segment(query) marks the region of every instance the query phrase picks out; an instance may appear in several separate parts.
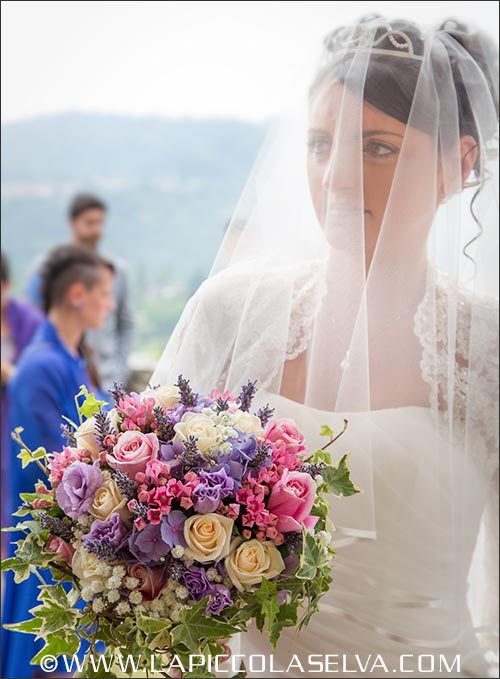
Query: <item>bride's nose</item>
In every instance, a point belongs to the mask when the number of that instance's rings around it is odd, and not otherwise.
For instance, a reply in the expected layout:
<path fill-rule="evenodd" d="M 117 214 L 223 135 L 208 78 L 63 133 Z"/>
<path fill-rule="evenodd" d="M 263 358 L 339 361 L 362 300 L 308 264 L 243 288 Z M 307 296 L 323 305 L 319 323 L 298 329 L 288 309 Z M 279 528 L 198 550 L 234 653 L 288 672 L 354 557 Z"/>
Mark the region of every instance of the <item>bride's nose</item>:
<path fill-rule="evenodd" d="M 361 176 L 361 172 L 351 153 L 349 158 L 347 153 L 332 152 L 325 169 L 322 179 L 322 186 L 323 190 L 329 193 L 344 193 L 348 192 L 352 193 L 360 184 Z"/>

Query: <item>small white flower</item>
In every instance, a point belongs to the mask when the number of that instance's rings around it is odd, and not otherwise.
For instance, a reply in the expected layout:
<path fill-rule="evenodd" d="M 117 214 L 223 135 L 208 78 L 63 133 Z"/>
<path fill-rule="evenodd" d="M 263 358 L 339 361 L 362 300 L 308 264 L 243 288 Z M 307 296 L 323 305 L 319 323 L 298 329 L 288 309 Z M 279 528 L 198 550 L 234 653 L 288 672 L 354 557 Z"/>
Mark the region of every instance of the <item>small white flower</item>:
<path fill-rule="evenodd" d="M 229 589 L 233 588 L 233 584 L 229 577 L 225 577 L 223 580 L 223 584 Z"/>
<path fill-rule="evenodd" d="M 135 607 L 136 612 L 146 612 L 146 607 L 144 605 L 140 604 Z"/>
<path fill-rule="evenodd" d="M 113 568 L 113 575 L 118 578 L 123 579 L 124 576 L 125 578 L 126 572 L 127 572 L 125 567 L 121 565 L 118 565 Z"/>
<path fill-rule="evenodd" d="M 89 586 L 85 587 L 83 587 L 81 592 L 81 596 L 84 601 L 91 601 L 93 597 L 93 594 Z"/>
<path fill-rule="evenodd" d="M 181 585 L 176 588 L 175 592 L 175 596 L 180 600 L 185 600 L 188 596 L 188 592 L 187 588 Z"/>
<path fill-rule="evenodd" d="M 139 580 L 138 579 L 133 577 L 128 576 L 124 579 L 123 583 L 125 587 L 131 590 L 135 589 L 139 584 Z"/>
<path fill-rule="evenodd" d="M 104 588 L 102 581 L 98 578 L 94 578 L 90 583 L 89 589 L 90 587 L 90 589 L 94 594 L 102 592 Z"/>
<path fill-rule="evenodd" d="M 109 589 L 116 589 L 120 587 L 121 583 L 121 578 L 117 577 L 114 575 L 108 579 L 106 583 L 106 587 Z"/>
<path fill-rule="evenodd" d="M 137 605 L 142 603 L 143 596 L 142 596 L 141 592 L 135 591 L 134 591 L 130 593 L 129 598 L 130 603 L 134 605 Z"/>
<path fill-rule="evenodd" d="M 115 610 L 118 616 L 123 616 L 130 612 L 131 610 L 129 603 L 125 601 L 121 601 L 116 607 Z"/>
<path fill-rule="evenodd" d="M 108 592 L 107 596 L 109 603 L 113 603 L 117 602 L 120 598 L 120 592 L 116 589 L 112 589 Z"/>
<path fill-rule="evenodd" d="M 75 538 L 78 540 L 81 540 L 85 534 L 85 532 L 81 530 L 75 529 L 73 533 Z"/>
<path fill-rule="evenodd" d="M 162 599 L 163 603 L 169 606 L 171 606 L 176 603 L 176 599 L 174 594 L 172 591 L 168 591 L 164 597 L 162 597 Z"/>
<path fill-rule="evenodd" d="M 97 598 L 92 602 L 92 607 L 93 611 L 97 614 L 101 613 L 105 608 L 104 602 L 103 602 L 102 598 Z"/>
<path fill-rule="evenodd" d="M 206 576 L 208 581 L 211 582 L 215 582 L 218 575 L 219 575 L 217 569 L 213 567 L 210 567 L 206 572 Z"/>
<path fill-rule="evenodd" d="M 176 545 L 171 551 L 171 553 L 172 557 L 176 559 L 180 559 L 183 557 L 185 550 L 183 546 L 181 545 Z"/>
<path fill-rule="evenodd" d="M 180 610 L 179 610 L 176 609 L 171 611 L 171 615 L 170 616 L 173 622 L 176 623 L 180 621 Z"/>
<path fill-rule="evenodd" d="M 112 476 L 109 470 L 101 470 L 101 474 L 103 481 L 109 481 L 112 477 Z"/>

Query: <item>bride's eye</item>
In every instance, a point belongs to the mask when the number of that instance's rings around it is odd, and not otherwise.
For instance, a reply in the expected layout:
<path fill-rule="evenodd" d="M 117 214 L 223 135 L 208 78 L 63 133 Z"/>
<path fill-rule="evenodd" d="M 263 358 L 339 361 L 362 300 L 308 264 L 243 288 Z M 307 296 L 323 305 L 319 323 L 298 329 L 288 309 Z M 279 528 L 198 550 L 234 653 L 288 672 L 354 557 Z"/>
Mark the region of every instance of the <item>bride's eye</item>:
<path fill-rule="evenodd" d="M 364 153 L 368 155 L 373 158 L 387 158 L 396 156 L 399 151 L 400 150 L 396 147 L 384 142 L 374 141 L 368 141 L 364 146 Z"/>
<path fill-rule="evenodd" d="M 327 137 L 315 137 L 308 140 L 307 145 L 311 154 L 317 157 L 323 156 L 330 152 L 331 146 L 331 140 Z"/>

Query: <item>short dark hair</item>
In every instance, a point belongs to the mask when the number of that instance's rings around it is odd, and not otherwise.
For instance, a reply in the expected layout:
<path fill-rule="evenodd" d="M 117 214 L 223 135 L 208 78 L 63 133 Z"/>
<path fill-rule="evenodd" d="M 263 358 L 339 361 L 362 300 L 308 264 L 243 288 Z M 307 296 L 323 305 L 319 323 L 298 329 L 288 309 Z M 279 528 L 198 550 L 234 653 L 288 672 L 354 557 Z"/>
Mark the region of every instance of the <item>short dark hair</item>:
<path fill-rule="evenodd" d="M 0 272 L 1 282 L 6 283 L 10 282 L 11 277 L 10 274 L 10 268 L 8 260 L 2 251 L 1 256 L 1 267 Z"/>
<path fill-rule="evenodd" d="M 41 274 L 40 292 L 45 313 L 49 312 L 53 307 L 61 302 L 71 285 L 77 282 L 81 282 L 89 289 L 99 281 L 99 269 L 106 268 L 114 273 L 114 267 L 112 263 L 98 255 L 92 250 L 84 246 L 70 244 L 58 247 L 49 254 L 42 267 Z"/>
<path fill-rule="evenodd" d="M 75 219 L 87 210 L 94 209 L 99 209 L 106 213 L 107 208 L 106 204 L 101 199 L 94 195 L 90 194 L 77 194 L 72 200 L 68 209 L 68 215 L 71 220 Z"/>

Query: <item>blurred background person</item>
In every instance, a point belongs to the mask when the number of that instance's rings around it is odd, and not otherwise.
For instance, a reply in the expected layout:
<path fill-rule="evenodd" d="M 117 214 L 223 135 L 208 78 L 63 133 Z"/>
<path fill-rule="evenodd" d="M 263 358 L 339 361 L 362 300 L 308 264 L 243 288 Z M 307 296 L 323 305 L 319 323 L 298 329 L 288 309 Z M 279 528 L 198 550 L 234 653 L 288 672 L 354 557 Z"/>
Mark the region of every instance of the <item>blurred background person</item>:
<path fill-rule="evenodd" d="M 9 263 L 5 255 L 1 253 L 1 389 L 1 485 L 3 502 L 2 503 L 2 525 L 6 524 L 5 510 L 10 487 L 7 472 L 7 462 L 10 445 L 10 434 L 8 424 L 8 407 L 7 386 L 15 371 L 16 364 L 22 351 L 32 338 L 37 328 L 43 319 L 43 315 L 41 311 L 30 303 L 13 298 L 10 294 L 11 276 Z M 2 533 L 2 556 L 4 553 L 8 538 L 7 534 Z"/>
<path fill-rule="evenodd" d="M 82 385 L 102 396 L 97 389 L 98 374 L 87 357 L 84 337 L 87 330 L 101 328 L 108 315 L 115 307 L 113 295 L 113 265 L 88 248 L 75 245 L 66 245 L 58 248 L 49 254 L 41 271 L 40 288 L 46 319 L 39 326 L 32 340 L 23 353 L 8 387 L 10 406 L 9 432 L 23 426 L 22 439 L 32 451 L 41 445 L 49 452 L 61 450 L 65 442 L 61 432 L 62 416 L 78 423 L 78 415 L 74 398 Z M 37 668 L 30 665 L 30 660 L 43 646 L 42 642 L 18 633 L 2 630 L 2 677 L 35 677 Z M 19 622 L 29 618 L 29 609 L 37 605 L 38 580 L 32 577 L 20 584 L 14 584 L 12 573 L 6 573 L 3 595 L 3 623 Z M 3 501 L 9 516 L 18 509 L 20 492 L 32 492 L 34 486 L 43 475 L 35 463 L 22 470 L 18 457 L 19 445 L 12 441 L 8 463 L 7 479 L 11 490 L 9 502 Z M 13 556 L 15 545 L 10 544 L 9 555 Z M 45 573 L 47 582 L 51 578 Z"/>
<path fill-rule="evenodd" d="M 106 259 L 113 263 L 114 271 L 114 297 L 116 301 L 116 309 L 109 315 L 103 327 L 90 330 L 86 336 L 87 345 L 94 350 L 96 365 L 99 371 L 102 387 L 106 391 L 112 387 L 114 381 L 126 383 L 129 376 L 128 359 L 132 347 L 133 333 L 133 321 L 126 263 L 117 257 L 106 254 Z M 68 220 L 72 235 L 72 242 L 97 252 L 104 230 L 104 224 L 107 208 L 105 203 L 95 195 L 87 194 L 77 194 L 68 207 Z M 37 305 L 41 306 L 40 277 L 40 261 L 35 272 L 28 284 L 28 295 Z"/>

